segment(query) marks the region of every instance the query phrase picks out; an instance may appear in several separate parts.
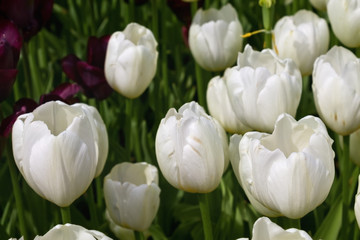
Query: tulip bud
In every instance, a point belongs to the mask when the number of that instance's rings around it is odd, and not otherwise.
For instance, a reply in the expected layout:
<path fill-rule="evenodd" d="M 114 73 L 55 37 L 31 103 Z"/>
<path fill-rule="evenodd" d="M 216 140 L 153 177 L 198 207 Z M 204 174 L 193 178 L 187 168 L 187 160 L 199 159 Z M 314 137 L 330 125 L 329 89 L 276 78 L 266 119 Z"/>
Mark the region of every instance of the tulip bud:
<path fill-rule="evenodd" d="M 231 105 L 224 79 L 218 76 L 211 79 L 208 85 L 207 90 L 207 96 L 206 94 L 208 107 L 210 113 L 215 119 L 219 121 L 219 122 L 225 130 L 231 133 L 244 133 L 251 130 L 242 123 L 237 117 Z"/>
<path fill-rule="evenodd" d="M 335 35 L 345 46 L 353 48 L 360 46 L 360 5 L 358 0 L 328 0 L 327 5 L 327 11 L 330 23 L 333 31 Z"/>
<path fill-rule="evenodd" d="M 354 210 L 357 223 L 360 229 L 360 176 L 359 174 L 358 181 L 358 186 L 357 193 L 355 197 L 355 201 Z"/>
<path fill-rule="evenodd" d="M 330 190 L 335 175 L 334 156 L 335 156 L 331 146 L 333 141 L 329 136 L 325 126 L 320 119 L 312 116 L 305 117 L 298 121 L 287 114 L 281 114 L 275 124 L 275 128 L 273 134 L 262 133 L 258 132 L 248 132 L 239 140 L 239 137 L 231 137 L 234 146 L 239 142 L 239 147 L 231 147 L 230 150 L 239 152 L 230 152 L 231 162 L 236 176 L 240 179 L 240 183 L 251 203 L 257 211 L 266 216 L 272 217 L 279 216 L 284 216 L 295 219 L 302 217 L 320 205 L 326 198 Z"/>
<path fill-rule="evenodd" d="M 242 47 L 242 38 L 243 30 L 235 10 L 229 3 L 218 10 L 212 8 L 207 10 L 198 9 L 192 21 L 189 32 L 189 44 L 191 52 L 198 64 L 203 68 L 210 71 L 220 71 L 234 64 L 238 53 Z"/>
<path fill-rule="evenodd" d="M 130 23 L 123 32 L 116 32 L 111 35 L 108 45 L 105 61 L 105 77 L 111 87 L 118 92 L 128 98 L 137 98 L 144 92 L 151 82 L 155 75 L 157 66 L 158 53 L 156 49 L 157 43 L 153 33 L 148 29 L 136 23 Z"/>
<path fill-rule="evenodd" d="M 78 240 L 88 240 L 92 239 L 103 240 L 113 240 L 104 234 L 98 231 L 94 230 L 88 230 L 81 226 L 67 223 L 68 224 L 63 225 L 59 224 L 54 227 L 44 235 L 42 236 L 37 236 L 33 239 L 36 240 L 61 240 L 65 239 Z"/>
<path fill-rule="evenodd" d="M 313 91 L 315 105 L 318 113 L 328 127 L 337 133 L 343 135 L 347 135 L 357 130 L 360 126 L 360 85 L 356 79 L 360 79 L 360 60 L 350 51 L 342 47 L 334 46 L 326 54 L 319 57 L 314 64 L 312 89 Z"/>
<path fill-rule="evenodd" d="M 178 112 L 173 108 L 170 109 L 162 120 L 158 129 L 155 142 L 157 160 L 162 173 L 168 182 L 174 187 L 188 192 L 197 193 L 205 193 L 213 191 L 219 184 L 223 173 L 227 165 L 227 153 L 228 151 L 227 140 L 225 132 L 218 122 L 210 116 L 206 114 L 203 108 L 195 102 L 191 102 L 183 105 Z"/>
<path fill-rule="evenodd" d="M 114 166 L 109 174 L 104 178 L 104 195 L 107 209 L 112 220 L 117 224 L 124 227 L 139 231 L 144 231 L 149 228 L 158 211 L 160 200 L 160 189 L 158 186 L 158 172 L 156 167 L 144 162 L 134 164 L 125 162 Z"/>
<path fill-rule="evenodd" d="M 327 23 L 324 19 L 320 18 L 313 12 L 306 10 L 300 10 L 293 16 L 286 16 L 280 19 L 276 24 L 273 32 L 275 39 L 274 47 L 277 52 L 279 57 L 283 59 L 286 58 L 292 58 L 303 75 L 311 75 L 313 68 L 313 64 L 316 58 L 328 50 L 329 42 L 329 31 Z M 307 52 L 303 50 L 307 48 Z"/>
<path fill-rule="evenodd" d="M 289 59 L 282 60 L 277 56 L 273 50 L 266 49 L 261 52 L 254 51 L 250 45 L 247 45 L 243 53 L 239 53 L 238 62 L 237 66 L 226 70 L 224 76 L 231 104 L 236 115 L 243 124 L 249 128 L 259 131 L 271 132 L 274 127 L 274 123 L 280 114 L 285 113 L 295 116 L 300 100 L 302 88 L 302 80 L 300 72 L 293 61 Z"/>
<path fill-rule="evenodd" d="M 95 176 L 101 173 L 107 155 L 108 147 L 107 132 L 99 114 L 95 108 L 84 104 L 80 104 L 68 105 L 58 101 L 56 102 L 48 102 L 40 106 L 30 113 L 20 115 L 14 123 L 12 133 L 12 141 L 14 158 L 17 166 L 30 187 L 38 194 L 42 197 L 56 204 L 61 207 L 69 206 L 72 202 L 85 192 L 88 187 Z"/>
<path fill-rule="evenodd" d="M 257 219 L 253 226 L 252 236 L 252 240 L 277 240 L 281 239 L 292 240 L 312 240 L 312 239 L 305 231 L 292 228 L 285 230 L 276 224 L 272 222 L 269 218 L 265 217 L 260 217 L 262 218 Z M 237 240 L 245 240 L 249 238 L 247 238 L 241 238 Z"/>

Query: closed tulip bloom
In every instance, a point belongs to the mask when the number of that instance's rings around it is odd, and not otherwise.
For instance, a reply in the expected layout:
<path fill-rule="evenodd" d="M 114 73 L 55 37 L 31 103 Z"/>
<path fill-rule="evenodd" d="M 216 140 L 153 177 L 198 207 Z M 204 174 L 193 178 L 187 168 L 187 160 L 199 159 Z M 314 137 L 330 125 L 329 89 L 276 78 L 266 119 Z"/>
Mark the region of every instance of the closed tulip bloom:
<path fill-rule="evenodd" d="M 257 219 L 253 226 L 252 236 L 251 240 L 278 240 L 282 239 L 291 240 L 312 240 L 312 239 L 305 231 L 292 228 L 285 230 L 276 224 L 272 222 L 269 218 L 265 217 L 260 217 L 262 218 Z M 246 240 L 249 238 L 241 238 L 237 240 Z"/>
<path fill-rule="evenodd" d="M 360 229 L 360 176 L 359 174 L 358 181 L 358 186 L 357 193 L 355 197 L 355 201 L 354 210 L 356 218 L 357 223 Z"/>
<path fill-rule="evenodd" d="M 113 240 L 101 232 L 94 230 L 88 230 L 81 226 L 73 224 L 67 224 L 63 225 L 59 224 L 54 227 L 44 235 L 42 236 L 37 236 L 33 239 L 36 240 L 61 240 L 65 239 L 78 240 L 95 240 L 93 239 L 102 240 Z"/>
<path fill-rule="evenodd" d="M 226 70 L 224 76 L 230 100 L 236 115 L 244 125 L 253 130 L 268 132 L 272 132 L 276 120 L 280 114 L 285 113 L 295 116 L 300 100 L 302 88 L 302 80 L 300 72 L 293 61 L 289 59 L 282 60 L 277 56 L 273 50 L 267 49 L 260 52 L 254 51 L 250 45 L 247 45 L 243 53 L 239 53 L 237 66 L 231 68 Z"/>
<path fill-rule="evenodd" d="M 331 26 L 333 31 L 335 35 L 345 46 L 353 48 L 360 46 L 360 24 L 359 26 L 360 18 L 360 2 L 357 0 L 328 0 L 327 5 L 327 11 Z"/>
<path fill-rule="evenodd" d="M 206 10 L 199 9 L 196 13 L 192 21 L 189 32 L 189 44 L 191 52 L 198 64 L 203 68 L 210 71 L 221 71 L 233 65 L 236 60 L 237 54 L 242 49 L 242 38 L 243 30 L 235 9 L 229 3 L 218 10 L 213 8 Z"/>
<path fill-rule="evenodd" d="M 326 21 L 310 11 L 306 10 L 301 10 L 292 16 L 286 16 L 280 19 L 276 24 L 273 32 L 275 39 L 273 48 L 276 50 L 280 58 L 292 58 L 303 75 L 310 75 L 312 72 L 314 62 L 317 57 L 323 54 L 328 50 L 329 42 L 329 30 Z"/>
<path fill-rule="evenodd" d="M 303 118 L 297 122 L 293 117 L 287 114 L 282 114 L 276 122 L 274 132 L 271 134 L 256 132 L 248 132 L 240 139 L 238 147 L 229 148 L 232 151 L 238 151 L 238 153 L 230 153 L 232 163 L 236 176 L 240 179 L 240 183 L 251 203 L 257 211 L 266 216 L 272 217 L 279 216 L 285 216 L 289 218 L 296 219 L 301 218 L 321 204 L 327 196 L 330 190 L 334 177 L 335 172 L 334 161 L 334 152 L 331 146 L 333 141 L 329 136 L 325 126 L 320 119 L 312 116 L 308 116 Z M 235 137 L 231 139 L 235 145 L 239 138 Z"/>
<path fill-rule="evenodd" d="M 139 231 L 144 231 L 149 228 L 157 213 L 160 202 L 160 189 L 158 185 L 158 172 L 156 167 L 144 162 L 135 164 L 125 162 L 114 166 L 109 174 L 104 178 L 104 195 L 107 209 L 112 220 L 117 224 L 123 227 Z"/>
<path fill-rule="evenodd" d="M 227 140 L 225 132 L 219 123 L 213 118 L 205 113 L 204 109 L 194 101 L 183 105 L 178 112 L 173 108 L 170 109 L 162 120 L 158 129 L 155 142 L 157 160 L 162 173 L 168 182 L 174 187 L 188 192 L 197 193 L 205 193 L 213 191 L 219 184 L 223 173 L 227 165 L 228 161 L 227 155 L 228 151 Z"/>
<path fill-rule="evenodd" d="M 360 82 L 358 81 L 360 77 L 360 61 L 352 52 L 345 48 L 337 46 L 333 46 L 326 54 L 319 57 L 314 64 L 312 89 L 316 108 L 320 116 L 329 128 L 335 132 L 342 135 L 347 135 L 357 130 L 360 126 Z"/>
<path fill-rule="evenodd" d="M 224 79 L 218 76 L 216 76 L 210 80 L 209 84 L 208 84 L 206 96 L 208 108 L 210 113 L 214 118 L 218 120 L 218 121 L 227 132 L 234 133 L 244 133 L 251 130 L 242 123 L 237 117 L 234 111 L 230 101 Z"/>
<path fill-rule="evenodd" d="M 108 43 L 107 51 L 105 61 L 105 77 L 111 87 L 124 96 L 128 98 L 135 98 L 139 96 L 144 92 L 151 82 L 155 75 L 157 66 L 158 53 L 156 49 L 157 45 L 157 42 L 152 32 L 148 29 L 136 23 L 130 23 L 123 32 L 116 32 L 112 34 Z"/>
<path fill-rule="evenodd" d="M 108 144 L 106 129 L 97 110 L 90 106 L 83 104 L 68 105 L 59 101 L 55 102 L 51 101 L 44 104 L 36 108 L 33 112 L 20 115 L 14 123 L 12 131 L 12 139 L 14 158 L 17 166 L 25 179 L 29 185 L 37 194 L 61 207 L 69 206 L 72 202 L 85 192 L 95 176 L 100 174 L 107 156 Z"/>

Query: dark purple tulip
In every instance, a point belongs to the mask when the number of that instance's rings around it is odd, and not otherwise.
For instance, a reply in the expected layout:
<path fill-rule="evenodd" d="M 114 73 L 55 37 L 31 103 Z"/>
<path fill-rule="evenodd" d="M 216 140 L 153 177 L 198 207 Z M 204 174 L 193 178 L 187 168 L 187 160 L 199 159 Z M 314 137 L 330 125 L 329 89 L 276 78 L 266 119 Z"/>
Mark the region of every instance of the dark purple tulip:
<path fill-rule="evenodd" d="M 75 103 L 77 99 L 73 97 L 80 91 L 80 86 L 76 84 L 64 83 L 55 88 L 51 93 L 45 94 L 40 97 L 39 103 L 31 99 L 27 98 L 22 98 L 16 102 L 13 108 L 13 113 L 2 121 L 0 127 L 0 137 L 8 137 L 12 129 L 12 127 L 18 116 L 32 111 L 39 106 L 47 102 L 59 100 L 68 104 L 72 104 Z"/>
<path fill-rule="evenodd" d="M 134 1 L 135 5 L 141 5 L 146 3 L 150 0 L 136 0 Z M 129 0 L 125 0 L 126 3 L 129 3 L 131 1 Z"/>
<path fill-rule="evenodd" d="M 11 90 L 16 78 L 17 72 L 16 66 L 19 59 L 20 52 L 22 45 L 22 38 L 15 24 L 14 24 L 8 20 L 1 19 L 0 22 L 0 87 L 0 102 L 6 99 L 9 94 L 10 94 Z"/>
<path fill-rule="evenodd" d="M 192 20 L 191 9 L 191 2 L 185 2 L 182 0 L 167 0 L 167 3 L 170 8 L 180 21 L 186 25 L 190 25 Z M 203 0 L 199 0 L 197 3 L 199 8 L 203 6 Z"/>
<path fill-rule="evenodd" d="M 53 6 L 53 0 L 0 0 L 0 11 L 2 15 L 11 20 L 20 28 L 23 34 L 24 39 L 27 41 L 39 31 L 45 24 L 50 18 Z"/>
<path fill-rule="evenodd" d="M 90 98 L 95 98 L 101 100 L 107 98 L 113 91 L 106 81 L 104 71 L 104 65 L 107 46 L 110 36 L 107 35 L 100 38 L 90 37 L 88 41 L 87 54 L 87 61 L 82 61 L 78 58 L 75 55 L 71 54 L 62 59 L 62 68 L 67 77 L 71 79 L 80 85 L 83 89 L 86 96 Z"/>

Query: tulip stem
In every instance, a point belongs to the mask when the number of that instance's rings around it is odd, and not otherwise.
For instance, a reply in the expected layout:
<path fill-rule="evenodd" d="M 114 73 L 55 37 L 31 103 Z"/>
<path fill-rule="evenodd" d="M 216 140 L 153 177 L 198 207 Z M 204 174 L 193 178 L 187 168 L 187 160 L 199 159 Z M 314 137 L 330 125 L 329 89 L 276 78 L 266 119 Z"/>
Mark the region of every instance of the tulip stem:
<path fill-rule="evenodd" d="M 203 78 L 202 74 L 202 70 L 200 66 L 196 63 L 195 64 L 196 77 L 197 87 L 197 91 L 198 103 L 206 110 L 207 108 L 206 103 L 205 92 Z"/>
<path fill-rule="evenodd" d="M 350 136 L 349 135 L 343 137 L 343 148 L 341 160 L 342 173 L 341 171 L 342 177 L 342 195 L 343 201 L 342 222 L 342 232 L 341 236 L 345 237 L 342 239 L 348 239 L 348 229 L 349 221 L 348 217 L 349 203 L 348 197 L 349 193 L 349 163 L 350 163 L 349 154 Z"/>
<path fill-rule="evenodd" d="M 274 12 L 274 7 L 272 6 L 269 8 L 265 6 L 262 7 L 262 12 L 263 22 L 264 28 L 268 31 L 265 33 L 265 37 L 264 48 L 272 48 L 272 34 L 271 32 L 272 28 L 272 24 Z"/>
<path fill-rule="evenodd" d="M 66 207 L 62 207 L 60 208 L 61 212 L 62 220 L 63 224 L 70 223 L 71 223 L 71 217 L 70 206 Z"/>
<path fill-rule="evenodd" d="M 143 232 L 138 231 L 134 231 L 135 237 L 136 240 L 144 240 L 145 239 L 144 236 Z"/>
<path fill-rule="evenodd" d="M 18 179 L 17 178 L 17 174 L 15 164 L 12 157 L 12 152 L 11 147 L 7 147 L 7 158 L 9 169 L 10 172 L 12 185 L 15 198 L 15 202 L 19 223 L 20 232 L 24 239 L 25 240 L 29 239 L 26 228 L 25 219 L 24 209 L 23 204 L 20 188 Z"/>
<path fill-rule="evenodd" d="M 205 240 L 212 240 L 213 238 L 212 227 L 210 214 L 209 207 L 208 194 L 204 193 L 205 194 L 198 194 L 199 205 L 201 213 L 202 220 Z"/>
<path fill-rule="evenodd" d="M 91 220 L 94 226 L 97 226 L 99 222 L 98 219 L 97 211 L 95 201 L 95 194 L 93 188 L 94 187 L 93 184 L 91 184 L 88 189 L 87 197 L 89 205 L 89 208 Z"/>

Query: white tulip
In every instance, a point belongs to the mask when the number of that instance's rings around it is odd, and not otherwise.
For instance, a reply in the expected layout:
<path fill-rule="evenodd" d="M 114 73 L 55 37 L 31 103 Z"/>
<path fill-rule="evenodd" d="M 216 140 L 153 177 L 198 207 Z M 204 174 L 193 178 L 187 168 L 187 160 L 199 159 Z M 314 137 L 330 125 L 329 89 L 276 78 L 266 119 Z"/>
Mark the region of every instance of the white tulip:
<path fill-rule="evenodd" d="M 360 126 L 360 61 L 352 52 L 347 49 L 342 47 L 335 46 L 329 50 L 327 54 L 321 56 L 315 61 L 313 73 L 313 82 L 312 87 L 316 109 L 320 116 L 329 128 L 341 135 L 347 135 L 357 130 Z"/>
<path fill-rule="evenodd" d="M 260 217 L 254 224 L 252 234 L 252 240 L 278 240 L 282 239 L 291 240 L 312 240 L 312 239 L 305 231 L 292 228 L 285 230 L 276 224 L 272 222 L 269 218 L 265 217 Z M 245 240 L 249 238 L 247 238 L 240 238 L 237 240 Z"/>
<path fill-rule="evenodd" d="M 297 122 L 294 118 L 287 114 L 281 114 L 277 120 L 273 134 L 262 133 L 258 132 L 248 132 L 241 139 L 238 147 L 232 147 L 229 151 L 238 151 L 238 153 L 230 153 L 232 165 L 236 175 L 240 181 L 240 183 L 251 203 L 257 211 L 266 216 L 272 217 L 279 216 L 284 216 L 295 219 L 300 218 L 313 210 L 323 202 L 329 193 L 334 177 L 335 172 L 334 161 L 334 152 L 331 146 L 333 141 L 329 136 L 325 126 L 320 119 L 312 116 L 308 116 L 303 118 Z M 239 137 L 231 137 L 234 146 L 239 142 Z"/>
<path fill-rule="evenodd" d="M 325 53 L 328 49 L 330 36 L 329 35 L 329 30 L 326 21 L 310 11 L 306 10 L 301 10 L 292 16 L 286 16 L 280 19 L 276 24 L 273 32 L 275 39 L 273 48 L 278 51 L 279 58 L 289 58 L 293 59 L 303 75 L 310 75 L 312 72 L 314 62 L 317 57 Z"/>
<path fill-rule="evenodd" d="M 327 11 L 331 26 L 333 31 L 335 35 L 345 46 L 353 48 L 360 46 L 360 0 L 328 0 L 327 5 Z"/>
<path fill-rule="evenodd" d="M 242 38 L 243 30 L 235 9 L 229 3 L 219 10 L 212 8 L 207 10 L 199 9 L 196 13 L 192 21 L 189 31 L 189 43 L 190 49 L 197 63 L 203 68 L 210 71 L 220 71 L 234 64 L 238 53 L 242 47 Z"/>
<path fill-rule="evenodd" d="M 355 197 L 355 201 L 354 210 L 357 223 L 360 229 L 360 176 L 359 174 L 358 181 L 358 186 L 357 193 Z"/>
<path fill-rule="evenodd" d="M 212 116 L 219 121 L 219 122 L 225 130 L 231 133 L 244 133 L 250 130 L 252 130 L 247 127 L 237 118 L 233 109 L 229 98 L 227 89 L 223 78 L 217 76 L 212 78 L 208 84 L 207 91 L 206 95 L 208 108 L 211 115 Z"/>
<path fill-rule="evenodd" d="M 119 240 L 136 240 L 135 234 L 133 230 L 126 228 L 122 227 L 114 222 L 110 216 L 108 210 L 106 210 L 105 215 L 105 217 L 109 224 L 109 227 L 110 229 L 117 238 Z"/>
<path fill-rule="evenodd" d="M 231 104 L 236 115 L 243 124 L 251 129 L 259 131 L 271 132 L 274 127 L 274 123 L 280 114 L 285 113 L 295 116 L 300 100 L 302 88 L 302 80 L 300 72 L 293 61 L 289 59 L 282 60 L 277 56 L 273 50 L 267 49 L 260 52 L 253 50 L 250 45 L 247 45 L 243 53 L 239 53 L 237 66 L 226 70 L 224 76 Z"/>
<path fill-rule="evenodd" d="M 106 129 L 100 116 L 96 109 L 90 106 L 83 104 L 68 105 L 59 101 L 45 103 L 37 108 L 31 113 L 24 114 L 18 117 L 13 127 L 12 134 L 12 139 L 14 158 L 17 166 L 30 187 L 38 194 L 42 197 L 56 204 L 61 207 L 68 206 L 76 199 L 85 192 L 95 176 L 101 172 L 105 162 L 108 150 L 108 142 Z"/>
<path fill-rule="evenodd" d="M 158 129 L 155 143 L 157 160 L 162 173 L 168 182 L 174 187 L 188 192 L 199 193 L 205 193 L 213 191 L 219 184 L 223 173 L 228 163 L 228 149 L 227 138 L 224 130 L 218 122 L 213 118 L 205 113 L 204 109 L 194 101 L 183 105 L 178 112 L 173 108 L 170 109 L 162 120 Z"/>
<path fill-rule="evenodd" d="M 310 0 L 311 5 L 318 10 L 322 11 L 326 11 L 327 4 L 328 0 Z"/>
<path fill-rule="evenodd" d="M 144 162 L 140 163 L 130 163 L 124 162 L 114 166 L 109 174 L 104 178 L 104 196 L 108 212 L 113 221 L 120 226 L 139 231 L 144 231 L 149 228 L 157 213 L 160 202 L 160 189 L 158 185 L 158 172 L 156 167 Z"/>
<path fill-rule="evenodd" d="M 54 227 L 44 235 L 42 236 L 37 236 L 33 239 L 36 240 L 61 240 L 65 239 L 78 240 L 92 240 L 96 239 L 101 240 L 113 240 L 104 234 L 98 231 L 94 230 L 88 230 L 81 226 L 72 224 L 67 224 L 63 225 L 59 224 Z"/>
<path fill-rule="evenodd" d="M 136 23 L 129 23 L 123 32 L 116 32 L 111 35 L 108 45 L 106 55 L 104 68 L 106 80 L 113 89 L 128 98 L 136 98 L 142 94 L 150 84 L 156 73 L 158 54 L 156 49 L 157 45 L 157 42 L 152 32 L 148 29 Z"/>

